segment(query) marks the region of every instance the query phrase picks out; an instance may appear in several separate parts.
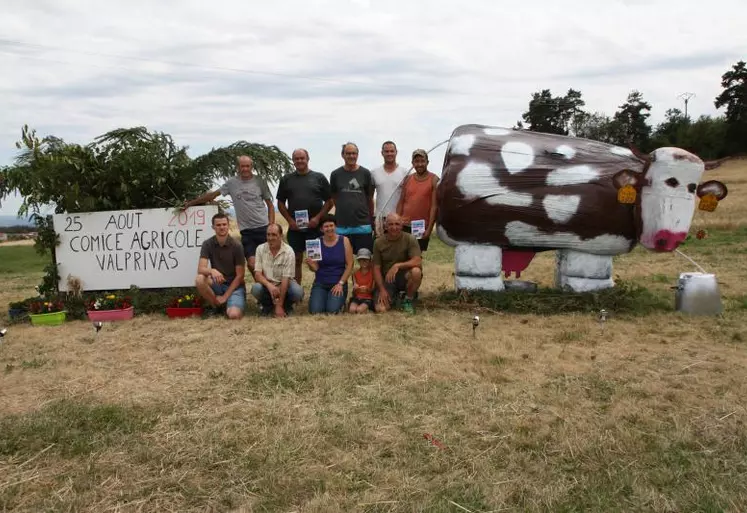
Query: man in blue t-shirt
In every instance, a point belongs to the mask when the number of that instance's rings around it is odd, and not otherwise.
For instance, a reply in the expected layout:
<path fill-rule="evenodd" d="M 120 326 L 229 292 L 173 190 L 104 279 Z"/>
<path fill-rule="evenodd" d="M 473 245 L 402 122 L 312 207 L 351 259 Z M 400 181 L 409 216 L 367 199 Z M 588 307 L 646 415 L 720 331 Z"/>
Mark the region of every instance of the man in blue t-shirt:
<path fill-rule="evenodd" d="M 337 234 L 348 236 L 355 254 L 361 248 L 373 249 L 373 238 L 372 229 L 374 214 L 374 203 L 373 198 L 375 190 L 371 173 L 368 169 L 357 164 L 359 150 L 356 144 L 350 142 L 343 145 L 341 154 L 345 163 L 342 167 L 336 169 L 331 173 L 330 180 L 331 192 L 335 206 L 335 215 L 337 219 Z"/>

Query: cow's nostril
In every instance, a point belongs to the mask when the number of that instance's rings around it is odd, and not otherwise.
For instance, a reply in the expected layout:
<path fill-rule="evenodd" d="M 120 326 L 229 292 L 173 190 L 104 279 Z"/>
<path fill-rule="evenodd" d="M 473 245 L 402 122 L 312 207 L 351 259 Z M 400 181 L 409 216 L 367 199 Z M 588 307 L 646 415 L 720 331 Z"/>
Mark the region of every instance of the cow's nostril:
<path fill-rule="evenodd" d="M 667 244 L 667 240 L 663 238 L 660 238 L 656 240 L 656 245 L 660 247 L 665 247 Z"/>

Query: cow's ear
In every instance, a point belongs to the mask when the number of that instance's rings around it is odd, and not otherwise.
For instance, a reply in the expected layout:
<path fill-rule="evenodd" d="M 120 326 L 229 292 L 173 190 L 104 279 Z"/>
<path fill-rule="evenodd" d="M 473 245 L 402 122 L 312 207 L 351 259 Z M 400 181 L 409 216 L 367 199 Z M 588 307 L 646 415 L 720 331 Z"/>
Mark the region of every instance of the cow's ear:
<path fill-rule="evenodd" d="M 711 212 L 715 210 L 719 201 L 724 199 L 728 193 L 727 187 L 722 182 L 714 180 L 710 180 L 699 185 L 696 191 L 697 196 L 700 198 L 699 209 L 702 210 Z"/>
<path fill-rule="evenodd" d="M 639 190 L 642 185 L 642 178 L 640 173 L 637 173 L 629 169 L 624 169 L 614 174 L 612 178 L 613 184 L 618 191 L 618 200 L 620 203 L 631 204 L 635 203 L 638 189 Z"/>

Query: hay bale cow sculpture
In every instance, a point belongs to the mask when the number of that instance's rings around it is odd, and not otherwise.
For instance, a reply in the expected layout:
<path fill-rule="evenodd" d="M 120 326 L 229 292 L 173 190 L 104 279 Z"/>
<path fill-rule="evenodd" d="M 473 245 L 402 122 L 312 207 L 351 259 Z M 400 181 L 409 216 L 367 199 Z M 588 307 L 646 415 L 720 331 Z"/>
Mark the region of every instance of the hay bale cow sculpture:
<path fill-rule="evenodd" d="M 441 182 L 438 188 L 438 237 L 455 248 L 456 289 L 504 290 L 503 272 L 506 277 L 515 272 L 517 279 L 538 251 L 556 250 L 556 286 L 578 292 L 612 288 L 612 257 L 632 251 L 637 242 L 653 252 L 672 252 L 686 239 L 694 213 L 696 198 L 700 198 L 700 209 L 712 211 L 727 194 L 727 187 L 715 179 L 700 183 L 703 172 L 721 163 L 705 163 L 698 157 L 682 149 L 669 147 L 660 148 L 647 155 L 631 149 L 586 139 L 480 125 L 462 125 L 452 133 L 445 156 Z"/>

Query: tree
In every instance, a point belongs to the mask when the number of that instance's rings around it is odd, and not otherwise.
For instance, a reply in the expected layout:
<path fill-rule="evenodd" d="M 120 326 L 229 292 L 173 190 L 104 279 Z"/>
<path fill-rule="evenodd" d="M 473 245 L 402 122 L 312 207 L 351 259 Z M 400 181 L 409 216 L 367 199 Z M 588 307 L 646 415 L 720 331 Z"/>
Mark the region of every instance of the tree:
<path fill-rule="evenodd" d="M 562 97 L 553 97 L 549 88 L 533 93 L 527 111 L 522 114 L 522 118 L 529 126 L 529 130 L 539 132 L 564 135 L 568 135 L 575 119 L 584 115 L 581 109 L 585 104 L 580 91 L 569 89 L 566 95 Z M 524 127 L 520 120 L 516 126 Z"/>
<path fill-rule="evenodd" d="M 714 103 L 717 108 L 726 107 L 727 139 L 727 152 L 732 155 L 747 151 L 747 65 L 741 60 L 723 75 L 721 84 L 724 89 L 721 94 L 717 96 Z"/>
<path fill-rule="evenodd" d="M 599 112 L 595 112 L 590 114 L 588 113 L 575 117 L 572 126 L 572 133 L 577 137 L 589 139 L 597 141 L 610 143 L 613 139 L 612 126 L 612 121 L 610 117 Z"/>
<path fill-rule="evenodd" d="M 666 110 L 665 117 L 665 121 L 658 125 L 652 136 L 651 143 L 652 147 L 678 146 L 682 145 L 686 137 L 690 124 L 689 119 L 677 108 Z"/>
<path fill-rule="evenodd" d="M 650 140 L 651 128 L 646 121 L 650 115 L 651 105 L 644 101 L 641 92 L 634 90 L 629 93 L 626 101 L 615 114 L 613 120 L 613 143 L 628 147 L 631 143 L 642 151 L 648 151 L 650 148 Z"/>
<path fill-rule="evenodd" d="M 683 138 L 678 146 L 697 155 L 704 160 L 713 160 L 728 156 L 726 137 L 728 126 L 724 117 L 718 117 L 714 118 L 703 115 L 696 122 L 692 122 L 688 125 Z"/>
<path fill-rule="evenodd" d="M 177 146 L 168 134 L 149 131 L 143 127 L 113 130 L 98 137 L 86 145 L 65 142 L 60 138 L 49 136 L 39 139 L 34 131 L 24 126 L 17 148 L 21 150 L 13 165 L 0 171 L 0 200 L 17 190 L 24 199 L 18 215 L 39 211 L 44 205 L 53 205 L 56 213 L 172 207 L 211 189 L 215 181 L 234 175 L 237 155 L 244 154 L 251 156 L 257 173 L 273 183 L 292 168 L 292 163 L 288 156 L 276 147 L 241 141 L 212 151 L 193 160 L 187 154 L 186 147 Z"/>

